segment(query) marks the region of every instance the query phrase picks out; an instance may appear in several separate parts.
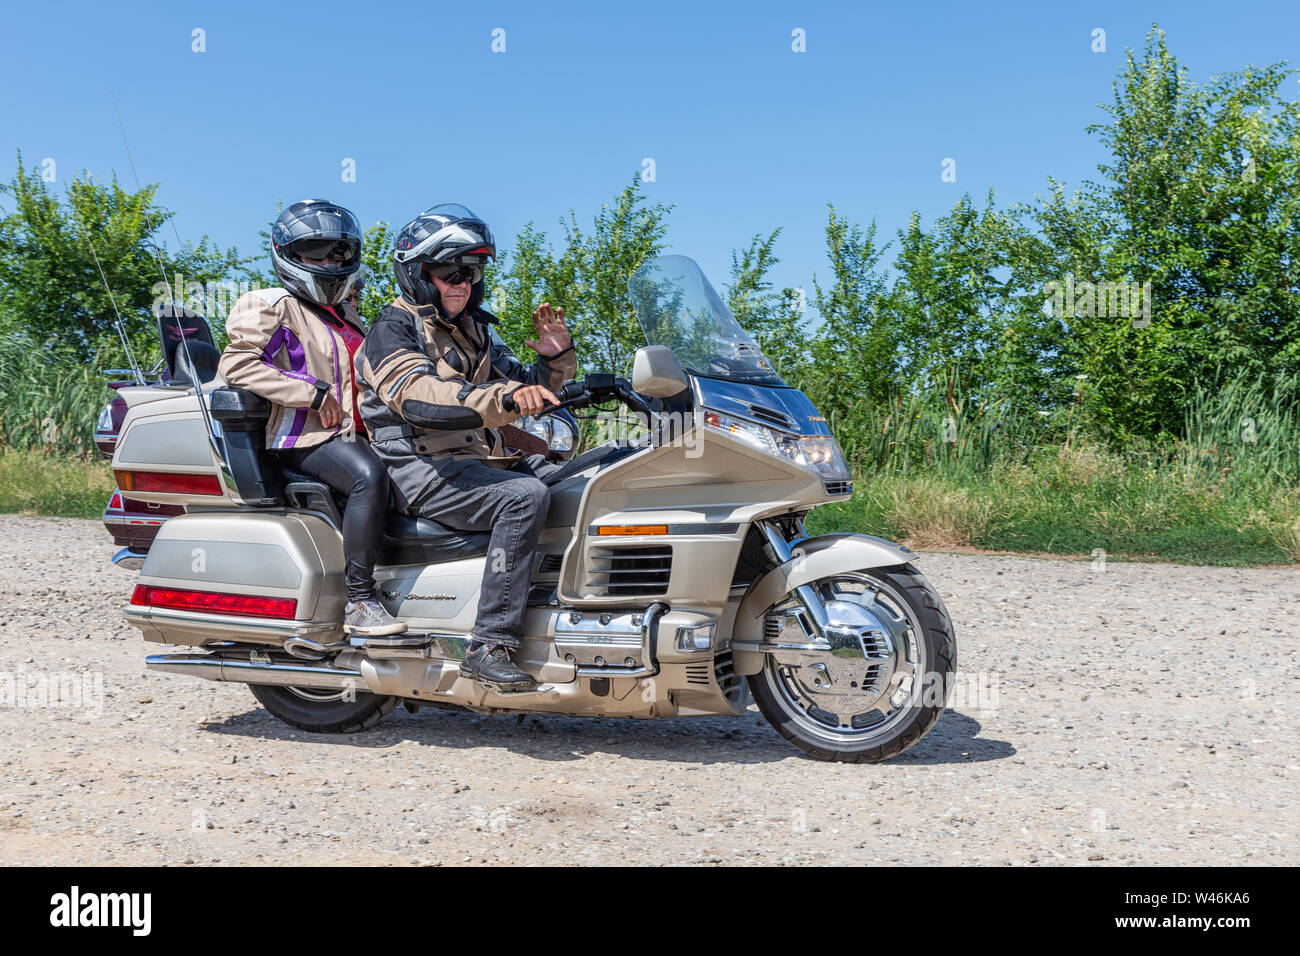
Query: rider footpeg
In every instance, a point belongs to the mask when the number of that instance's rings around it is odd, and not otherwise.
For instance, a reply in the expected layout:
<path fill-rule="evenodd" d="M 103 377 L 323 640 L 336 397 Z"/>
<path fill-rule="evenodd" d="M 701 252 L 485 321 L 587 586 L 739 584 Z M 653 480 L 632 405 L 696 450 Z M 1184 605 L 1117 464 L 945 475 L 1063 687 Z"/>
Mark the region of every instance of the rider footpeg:
<path fill-rule="evenodd" d="M 553 685 L 540 685 L 534 684 L 525 686 L 519 685 L 505 685 L 483 680 L 479 680 L 475 683 L 481 688 L 495 694 L 503 696 L 520 696 L 541 693 L 550 690 Z"/>

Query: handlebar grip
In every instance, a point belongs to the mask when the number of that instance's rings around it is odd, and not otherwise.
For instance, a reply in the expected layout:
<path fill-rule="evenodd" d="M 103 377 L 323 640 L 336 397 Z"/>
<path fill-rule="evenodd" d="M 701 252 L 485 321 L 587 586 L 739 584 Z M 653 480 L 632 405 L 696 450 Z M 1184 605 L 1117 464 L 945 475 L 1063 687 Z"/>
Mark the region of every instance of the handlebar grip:
<path fill-rule="evenodd" d="M 583 397 L 587 390 L 585 384 L 577 380 L 570 380 L 562 385 L 556 392 L 556 396 L 562 403 L 571 401 Z"/>

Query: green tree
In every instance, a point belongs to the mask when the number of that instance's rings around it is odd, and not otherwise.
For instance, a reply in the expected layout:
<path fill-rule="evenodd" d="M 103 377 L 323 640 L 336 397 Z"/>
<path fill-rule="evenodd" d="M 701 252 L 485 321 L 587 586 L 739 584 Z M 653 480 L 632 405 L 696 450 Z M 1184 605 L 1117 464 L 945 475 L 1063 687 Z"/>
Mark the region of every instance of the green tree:
<path fill-rule="evenodd" d="M 362 263 L 367 283 L 360 297 L 360 311 L 368 323 L 373 321 L 382 309 L 393 301 L 398 294 L 392 259 L 394 236 L 387 221 L 379 221 L 365 230 L 362 253 Z"/>
<path fill-rule="evenodd" d="M 1085 308 L 1067 316 L 1069 357 L 1088 378 L 1090 407 L 1108 432 L 1117 437 L 1177 431 L 1183 421 L 1188 392 L 1198 379 L 1250 372 L 1288 372 L 1300 367 L 1300 276 L 1295 261 L 1300 233 L 1300 105 L 1281 94 L 1296 72 L 1281 64 L 1226 73 L 1198 85 L 1167 47 L 1163 31 L 1153 28 L 1140 55 L 1130 51 L 1113 87 L 1113 102 L 1103 105 L 1110 121 L 1090 127 L 1111 152 L 1100 183 L 1088 183 L 1083 196 L 1096 211 L 1085 218 L 1105 233 L 1090 280 L 1151 284 L 1151 313 L 1134 319 Z"/>
<path fill-rule="evenodd" d="M 630 370 L 632 354 L 645 342 L 626 288 L 628 280 L 642 264 L 662 250 L 670 206 L 647 202 L 636 177 L 610 204 L 603 204 L 588 230 L 580 225 L 575 211 L 560 223 L 564 235 L 558 255 L 545 233 L 529 223 L 521 230 L 513 250 L 501 252 L 485 280 L 485 304 L 500 320 L 497 331 L 510 346 L 523 354 L 523 340 L 533 336 L 532 312 L 545 302 L 564 308 L 582 369 L 624 373 Z"/>
<path fill-rule="evenodd" d="M 72 180 L 62 201 L 35 170 L 24 170 L 20 153 L 15 178 L 0 190 L 13 206 L 0 221 L 0 310 L 9 331 L 21 330 L 82 355 L 95 350 L 110 364 L 125 360 L 113 325 L 118 311 L 135 346 L 155 344 L 152 308 L 177 282 L 202 284 L 227 280 L 241 273 L 245 262 L 234 249 L 219 250 L 205 237 L 172 253 L 156 237 L 173 214 L 155 203 L 156 183 L 133 192 L 122 188 L 115 178 L 108 184 L 97 183 L 86 173 Z"/>
<path fill-rule="evenodd" d="M 498 259 L 485 279 L 485 307 L 497 315 L 499 322 L 497 331 L 512 349 L 521 354 L 525 354 L 524 340 L 536 337 L 531 314 L 545 301 L 550 301 L 552 278 L 555 265 L 545 234 L 529 222 L 520 231 L 512 251 L 499 250 Z M 570 321 L 576 317 L 571 314 L 566 319 Z"/>
<path fill-rule="evenodd" d="M 566 245 L 550 271 L 545 289 L 551 302 L 565 307 L 583 368 L 627 373 L 635 350 L 646 343 L 626 288 L 629 279 L 644 262 L 661 252 L 671 205 L 648 202 L 640 188 L 640 178 L 635 176 L 611 205 L 605 203 L 593 220 L 590 232 L 584 232 L 573 212 L 563 224 Z"/>
<path fill-rule="evenodd" d="M 727 285 L 728 307 L 741 326 L 753 336 L 764 353 L 787 382 L 794 383 L 802 378 L 808 363 L 809 337 L 801 299 L 796 290 L 788 288 L 776 291 L 767 273 L 781 261 L 772 250 L 782 230 L 778 227 L 766 236 L 756 234 L 744 250 L 733 251 L 731 259 L 731 282 Z"/>
<path fill-rule="evenodd" d="M 880 263 L 888 246 L 878 246 L 874 220 L 865 230 L 838 215 L 830 205 L 825 235 L 833 280 L 824 288 L 815 276 L 813 303 L 823 321 L 811 347 L 812 372 L 809 384 L 828 415 L 842 417 L 857 409 L 883 403 L 897 388 L 901 379 L 900 332 L 894 313 L 893 294 Z"/>
<path fill-rule="evenodd" d="M 1061 374 L 1056 357 L 1060 342 L 1060 320 L 1044 314 L 1042 287 L 1045 256 L 1042 240 L 1023 224 L 1023 208 L 997 209 L 991 189 L 981 210 L 965 195 L 927 230 L 916 213 L 898 236 L 899 254 L 894 264 L 898 274 L 892 299 L 899 327 L 899 352 L 906 388 L 939 385 L 945 393 L 960 391 L 976 403 L 1006 398 L 1019 405 L 1044 406 L 1053 403 L 1055 379 Z"/>

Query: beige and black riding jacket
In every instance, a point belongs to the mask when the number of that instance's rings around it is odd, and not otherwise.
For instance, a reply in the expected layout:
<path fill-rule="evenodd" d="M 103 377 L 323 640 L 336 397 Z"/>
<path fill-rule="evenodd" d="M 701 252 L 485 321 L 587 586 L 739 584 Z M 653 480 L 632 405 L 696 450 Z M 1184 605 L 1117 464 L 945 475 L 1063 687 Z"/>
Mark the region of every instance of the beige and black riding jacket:
<path fill-rule="evenodd" d="M 353 369 L 342 333 L 331 326 L 325 310 L 280 288 L 255 290 L 240 297 L 229 313 L 226 325 L 229 342 L 219 362 L 218 373 L 227 385 L 248 389 L 272 402 L 272 413 L 266 428 L 266 447 L 273 449 L 303 448 L 319 444 L 355 427 L 348 414 L 336 428 L 323 427 L 318 410 L 326 394 L 333 394 L 345 411 L 351 407 Z M 358 312 L 348 303 L 335 306 L 338 316 L 364 335 L 366 326 Z"/>
<path fill-rule="evenodd" d="M 415 306 L 400 296 L 377 317 L 355 362 L 363 385 L 362 416 L 380 456 L 415 455 L 431 459 L 474 458 L 497 467 L 507 467 L 520 457 L 507 451 L 498 429 L 520 417 L 512 394 L 524 385 L 542 385 L 554 391 L 576 374 L 577 363 L 572 347 L 555 357 L 539 357 L 535 365 L 524 366 L 507 346 L 493 341 L 489 327 L 498 320 L 490 313 L 476 307 L 455 320 L 447 320 L 436 306 Z"/>

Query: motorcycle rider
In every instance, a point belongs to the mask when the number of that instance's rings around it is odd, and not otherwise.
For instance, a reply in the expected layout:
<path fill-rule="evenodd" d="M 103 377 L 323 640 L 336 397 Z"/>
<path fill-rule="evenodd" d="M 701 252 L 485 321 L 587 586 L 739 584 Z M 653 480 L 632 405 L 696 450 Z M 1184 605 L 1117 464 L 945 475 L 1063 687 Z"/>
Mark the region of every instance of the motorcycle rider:
<path fill-rule="evenodd" d="M 549 502 L 549 490 L 539 477 L 550 467 L 539 454 L 526 459 L 507 450 L 497 428 L 558 402 L 552 391 L 576 374 L 576 358 L 562 312 L 545 303 L 533 316 L 538 339 L 525 341 L 539 356 L 535 365 L 524 366 L 506 346 L 493 342 L 489 327 L 498 320 L 483 308 L 483 267 L 496 250 L 488 224 L 461 205 L 444 203 L 427 210 L 404 227 L 395 238 L 394 271 L 401 294 L 377 316 L 356 364 L 364 385 L 361 411 L 377 452 L 387 465 L 400 507 L 458 530 L 492 531 L 475 625 L 460 675 L 512 690 L 528 689 L 536 682 L 510 659 L 510 651 L 520 647 L 532 559 Z"/>
<path fill-rule="evenodd" d="M 226 384 L 251 390 L 274 404 L 265 440 L 287 467 L 314 477 L 347 496 L 342 532 L 348 597 L 343 623 L 350 633 L 372 637 L 403 633 L 407 626 L 390 615 L 377 600 L 374 573 L 391 486 L 385 468 L 368 443 L 359 412 L 359 388 L 351 365 L 365 338 L 364 323 L 350 298 L 361 268 L 362 231 L 352 212 L 326 200 L 300 200 L 283 211 L 271 228 L 271 264 L 285 287 L 252 291 L 238 299 L 227 319 L 228 344 L 218 368 Z"/>

